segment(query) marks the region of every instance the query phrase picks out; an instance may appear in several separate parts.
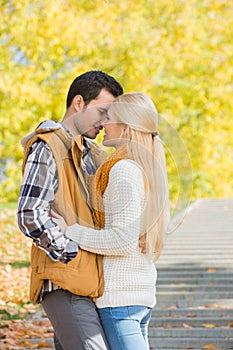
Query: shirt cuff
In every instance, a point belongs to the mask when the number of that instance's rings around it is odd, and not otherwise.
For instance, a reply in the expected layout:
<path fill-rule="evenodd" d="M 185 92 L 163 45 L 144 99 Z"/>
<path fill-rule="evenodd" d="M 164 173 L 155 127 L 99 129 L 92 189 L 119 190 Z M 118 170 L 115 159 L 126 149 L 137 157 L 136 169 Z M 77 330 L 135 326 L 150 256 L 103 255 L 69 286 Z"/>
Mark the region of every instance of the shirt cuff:
<path fill-rule="evenodd" d="M 66 248 L 63 251 L 59 259 L 59 261 L 63 263 L 67 263 L 72 260 L 77 256 L 78 252 L 78 247 L 75 242 L 68 239 L 67 240 Z"/>

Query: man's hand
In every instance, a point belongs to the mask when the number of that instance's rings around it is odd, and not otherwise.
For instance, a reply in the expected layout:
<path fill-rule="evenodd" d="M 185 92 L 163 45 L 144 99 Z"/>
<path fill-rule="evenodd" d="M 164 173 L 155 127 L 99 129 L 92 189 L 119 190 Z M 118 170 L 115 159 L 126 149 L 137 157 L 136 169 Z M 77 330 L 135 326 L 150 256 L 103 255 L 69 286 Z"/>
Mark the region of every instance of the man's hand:
<path fill-rule="evenodd" d="M 52 219 L 59 227 L 62 233 L 64 234 L 66 233 L 67 225 L 63 217 L 59 215 L 59 214 L 52 210 L 51 211 L 51 215 Z"/>
<path fill-rule="evenodd" d="M 146 254 L 147 253 L 146 242 L 146 233 L 142 235 L 139 237 L 139 244 L 138 244 L 142 254 Z"/>

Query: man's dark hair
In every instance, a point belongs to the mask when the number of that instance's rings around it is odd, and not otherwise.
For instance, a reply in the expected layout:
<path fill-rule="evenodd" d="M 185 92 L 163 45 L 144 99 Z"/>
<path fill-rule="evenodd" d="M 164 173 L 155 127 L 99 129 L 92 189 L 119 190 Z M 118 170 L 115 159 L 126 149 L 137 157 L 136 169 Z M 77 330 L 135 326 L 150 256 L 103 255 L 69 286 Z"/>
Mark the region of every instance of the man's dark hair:
<path fill-rule="evenodd" d="M 97 97 L 102 89 L 104 88 L 115 97 L 119 96 L 119 95 L 123 94 L 123 89 L 119 83 L 111 76 L 101 71 L 89 71 L 75 78 L 70 87 L 68 93 L 66 103 L 68 109 L 71 104 L 73 99 L 76 95 L 82 95 L 85 105 L 88 105 L 89 102 Z"/>

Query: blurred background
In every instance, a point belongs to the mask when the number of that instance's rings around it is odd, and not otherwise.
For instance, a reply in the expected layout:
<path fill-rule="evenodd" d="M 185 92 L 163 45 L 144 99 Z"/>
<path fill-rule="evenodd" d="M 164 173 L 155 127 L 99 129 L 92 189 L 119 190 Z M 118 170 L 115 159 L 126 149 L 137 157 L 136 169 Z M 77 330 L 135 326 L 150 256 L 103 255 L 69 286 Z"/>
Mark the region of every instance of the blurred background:
<path fill-rule="evenodd" d="M 47 119 L 60 120 L 64 116 L 66 95 L 69 87 L 75 77 L 89 70 L 102 70 L 113 76 L 123 85 L 125 92 L 138 91 L 148 94 L 155 103 L 160 114 L 160 134 L 166 149 L 172 216 L 199 198 L 232 198 L 233 180 L 233 125 L 232 121 L 233 103 L 233 2 L 228 0 L 126 0 L 122 1 L 80 0 L 0 0 L 0 194 L 0 337 L 1 349 L 25 349 L 25 343 L 20 339 L 31 337 L 51 336 L 47 328 L 40 326 L 40 334 L 33 328 L 30 320 L 22 327 L 18 320 L 25 320 L 37 310 L 37 306 L 29 302 L 29 254 L 31 243 L 18 229 L 15 215 L 17 198 L 22 177 L 21 172 L 23 153 L 20 141 L 26 134 L 34 130 L 40 122 Z M 30 349 L 45 347 L 44 343 L 40 344 L 26 345 Z M 101 143 L 101 136 L 96 140 Z"/>
<path fill-rule="evenodd" d="M 0 63 L 0 157 L 1 161 L 0 174 L 1 203 L 13 202 L 17 201 L 21 179 L 21 167 L 23 152 L 20 143 L 21 138 L 34 129 L 44 119 L 61 120 L 65 111 L 65 100 L 68 89 L 74 78 L 88 70 L 102 70 L 112 75 L 123 85 L 125 92 L 140 91 L 150 95 L 162 116 L 161 135 L 166 147 L 171 201 L 179 204 L 179 208 L 200 197 L 232 197 L 233 179 L 232 154 L 233 139 L 232 106 L 233 86 L 233 3 L 227 0 L 156 0 L 93 1 L 89 0 L 41 0 L 37 1 L 25 0 L 1 0 L 0 23 L 1 30 Z"/>

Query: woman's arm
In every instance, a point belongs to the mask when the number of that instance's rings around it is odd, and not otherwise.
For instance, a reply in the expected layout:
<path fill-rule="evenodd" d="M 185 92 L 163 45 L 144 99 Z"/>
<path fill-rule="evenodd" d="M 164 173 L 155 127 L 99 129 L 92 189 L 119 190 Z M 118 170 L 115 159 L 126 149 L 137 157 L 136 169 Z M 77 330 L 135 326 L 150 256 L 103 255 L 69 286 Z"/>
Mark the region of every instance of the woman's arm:
<path fill-rule="evenodd" d="M 134 162 L 129 160 L 122 160 L 115 164 L 111 170 L 109 176 L 109 182 L 106 191 L 105 209 L 106 217 L 111 217 L 110 228 L 97 230 L 89 228 L 76 224 L 68 227 L 66 231 L 66 236 L 75 241 L 82 249 L 105 255 L 128 255 L 134 251 L 138 245 L 139 234 L 141 233 L 141 222 L 144 204 L 144 181 L 142 172 L 138 165 Z"/>

